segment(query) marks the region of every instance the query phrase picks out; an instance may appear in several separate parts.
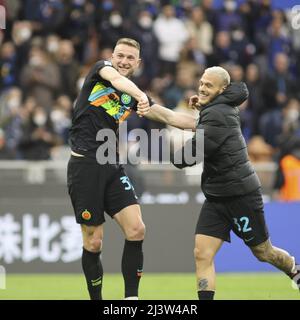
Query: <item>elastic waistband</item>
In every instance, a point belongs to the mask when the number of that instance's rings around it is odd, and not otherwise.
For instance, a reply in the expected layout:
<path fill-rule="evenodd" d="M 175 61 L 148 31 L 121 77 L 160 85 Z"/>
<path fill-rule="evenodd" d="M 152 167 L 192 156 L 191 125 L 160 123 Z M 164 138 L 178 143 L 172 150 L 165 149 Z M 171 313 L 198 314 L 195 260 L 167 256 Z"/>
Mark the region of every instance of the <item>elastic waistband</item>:
<path fill-rule="evenodd" d="M 86 157 L 84 155 L 80 154 L 77 153 L 71 150 L 71 155 L 75 157 L 81 157 L 79 158 Z"/>
<path fill-rule="evenodd" d="M 233 195 L 227 196 L 223 196 L 217 197 L 219 196 L 213 196 L 206 194 L 205 195 L 205 196 L 208 201 L 215 202 L 224 202 L 231 201 L 236 199 L 253 195 L 257 193 L 261 193 L 261 187 L 259 187 L 254 190 L 250 192 L 242 194 Z"/>
<path fill-rule="evenodd" d="M 85 156 L 81 157 L 80 156 L 76 156 L 71 153 L 70 160 L 71 162 L 84 163 L 98 164 L 99 163 L 95 160 L 97 159 L 90 158 Z"/>

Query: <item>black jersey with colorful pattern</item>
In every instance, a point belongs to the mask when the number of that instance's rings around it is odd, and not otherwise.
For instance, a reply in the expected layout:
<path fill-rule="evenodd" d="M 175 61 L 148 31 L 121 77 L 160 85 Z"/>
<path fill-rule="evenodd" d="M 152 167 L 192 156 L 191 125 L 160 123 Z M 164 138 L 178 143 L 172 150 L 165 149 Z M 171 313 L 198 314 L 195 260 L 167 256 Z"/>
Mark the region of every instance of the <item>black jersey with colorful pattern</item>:
<path fill-rule="evenodd" d="M 106 66 L 112 66 L 110 61 L 101 60 L 94 65 L 88 74 L 75 104 L 69 138 L 71 148 L 74 152 L 85 155 L 95 157 L 97 149 L 102 143 L 96 140 L 97 133 L 102 129 L 111 129 L 117 132 L 119 123 L 123 121 L 129 116 L 131 112 L 137 108 L 137 101 L 129 95 L 119 91 L 108 81 L 104 79 L 99 75 L 99 71 Z"/>

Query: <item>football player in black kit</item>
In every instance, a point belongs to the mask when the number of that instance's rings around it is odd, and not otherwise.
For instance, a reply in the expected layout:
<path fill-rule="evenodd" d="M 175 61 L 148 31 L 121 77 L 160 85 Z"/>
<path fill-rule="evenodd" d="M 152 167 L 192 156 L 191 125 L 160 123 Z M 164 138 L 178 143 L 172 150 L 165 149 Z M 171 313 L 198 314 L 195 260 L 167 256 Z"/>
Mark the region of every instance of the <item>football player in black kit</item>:
<path fill-rule="evenodd" d="M 145 117 L 167 123 L 182 129 L 195 129 L 195 119 L 191 116 L 174 112 L 168 109 L 153 103 L 129 78 L 138 67 L 140 63 L 140 45 L 134 39 L 122 38 L 117 42 L 110 61 L 99 61 L 92 67 L 85 80 L 75 105 L 70 132 L 71 157 L 68 164 L 68 188 L 76 219 L 81 226 L 83 242 L 82 265 L 90 297 L 93 301 L 102 299 L 102 290 L 103 270 L 100 255 L 102 247 L 103 233 L 103 225 L 105 221 L 104 211 L 120 225 L 125 237 L 125 241 L 121 264 L 125 287 L 125 299 L 132 300 L 138 300 L 138 293 L 139 281 L 143 271 L 143 253 L 142 248 L 145 232 L 145 226 L 143 222 L 140 207 L 133 187 L 123 168 L 116 158 L 116 163 L 99 164 L 97 150 L 102 142 L 96 139 L 98 132 L 102 129 L 110 129 L 117 133 L 119 123 L 127 118 L 133 110 L 139 114 L 138 108 L 142 108 L 146 114 L 151 106 L 151 113 Z"/>
<path fill-rule="evenodd" d="M 215 291 L 215 277 L 214 258 L 224 241 L 230 242 L 230 234 L 231 230 L 244 241 L 258 260 L 269 263 L 285 273 L 293 280 L 296 286 L 300 287 L 300 265 L 295 263 L 295 258 L 284 250 L 276 247 L 271 243 L 264 217 L 264 208 L 260 182 L 248 158 L 247 147 L 241 131 L 238 106 L 242 104 L 248 97 L 248 90 L 244 83 L 230 83 L 230 77 L 227 71 L 220 67 L 212 67 L 206 69 L 199 82 L 199 94 L 190 98 L 190 105 L 200 110 L 197 128 L 204 131 L 204 165 L 201 182 L 201 187 L 206 199 L 201 209 L 195 232 L 195 245 L 194 254 L 196 265 L 196 272 L 198 296 L 200 300 L 213 300 Z M 193 139 L 188 140 L 183 148 L 174 152 L 172 161 L 179 169 L 192 165 L 185 163 L 175 163 L 174 159 L 182 158 L 185 147 L 192 151 L 203 147 L 199 145 L 196 137 L 197 131 Z M 151 114 L 153 110 L 147 108 L 147 115 Z M 141 106 L 139 112 L 146 115 L 142 110 L 145 106 Z"/>

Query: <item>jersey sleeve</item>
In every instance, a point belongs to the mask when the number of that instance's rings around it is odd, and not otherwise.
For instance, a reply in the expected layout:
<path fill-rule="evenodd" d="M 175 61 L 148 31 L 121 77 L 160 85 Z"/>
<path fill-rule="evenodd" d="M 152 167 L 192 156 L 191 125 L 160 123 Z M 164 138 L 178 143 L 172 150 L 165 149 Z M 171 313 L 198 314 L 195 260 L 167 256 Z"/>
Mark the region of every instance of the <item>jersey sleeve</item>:
<path fill-rule="evenodd" d="M 107 60 L 101 60 L 97 62 L 96 62 L 93 68 L 93 74 L 94 74 L 99 77 L 100 77 L 99 72 L 101 69 L 107 66 L 113 67 L 111 62 Z"/>

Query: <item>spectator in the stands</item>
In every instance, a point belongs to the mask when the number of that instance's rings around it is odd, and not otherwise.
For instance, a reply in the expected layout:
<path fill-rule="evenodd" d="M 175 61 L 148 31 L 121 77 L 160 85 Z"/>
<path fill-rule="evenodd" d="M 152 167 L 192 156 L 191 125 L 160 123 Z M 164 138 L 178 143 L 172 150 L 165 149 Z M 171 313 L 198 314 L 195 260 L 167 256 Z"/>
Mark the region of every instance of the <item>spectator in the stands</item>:
<path fill-rule="evenodd" d="M 65 17 L 65 6 L 64 1 L 60 0 L 25 0 L 22 9 L 22 16 L 23 20 L 29 21 L 31 25 L 33 31 L 35 35 L 42 35 L 44 36 L 49 34 L 58 32 L 64 21 Z"/>
<path fill-rule="evenodd" d="M 251 135 L 258 135 L 258 126 L 259 120 L 263 112 L 264 108 L 262 96 L 262 84 L 259 67 L 255 64 L 249 64 L 246 69 L 245 76 L 245 81 L 247 85 L 249 91 L 248 104 L 247 108 L 251 115 Z"/>
<path fill-rule="evenodd" d="M 15 159 L 15 154 L 7 147 L 6 142 L 5 135 L 4 131 L 0 128 L 0 160 L 10 160 Z"/>
<path fill-rule="evenodd" d="M 231 45 L 231 40 L 230 33 L 227 31 L 221 31 L 216 34 L 214 49 L 213 54 L 211 58 L 211 65 L 219 65 L 225 63 L 232 62 L 234 57 L 235 58 L 237 57 L 236 56 L 232 50 Z"/>
<path fill-rule="evenodd" d="M 48 52 L 52 59 L 55 59 L 59 49 L 61 39 L 58 35 L 54 34 L 51 34 L 45 38 L 45 43 L 46 51 Z"/>
<path fill-rule="evenodd" d="M 240 82 L 244 80 L 244 70 L 242 66 L 238 64 L 227 64 L 226 67 L 230 75 L 232 83 L 233 82 Z"/>
<path fill-rule="evenodd" d="M 141 57 L 142 61 L 141 68 L 141 73 L 139 81 L 141 88 L 147 88 L 154 77 L 158 76 L 158 41 L 156 36 L 153 30 L 153 18 L 150 12 L 146 10 L 141 10 L 138 14 L 137 19 L 129 33 L 131 37 L 137 40 L 140 44 L 142 49 L 141 52 Z"/>
<path fill-rule="evenodd" d="M 300 124 L 300 101 L 296 99 L 290 99 L 283 111 L 283 131 L 279 138 L 279 147 L 280 151 L 278 157 L 278 168 L 274 185 L 275 190 L 279 190 L 277 194 L 275 193 L 278 199 L 285 201 L 300 201 Z"/>
<path fill-rule="evenodd" d="M 197 48 L 196 42 L 194 38 L 190 38 L 192 39 L 189 39 L 184 47 L 181 52 L 179 62 L 178 60 L 176 72 L 178 75 L 178 73 L 181 69 L 185 69 L 187 73 L 191 75 L 194 79 L 196 75 L 199 76 L 203 72 L 208 62 L 205 55 L 202 52 L 202 51 Z"/>
<path fill-rule="evenodd" d="M 66 38 L 72 41 L 75 49 L 76 58 L 81 62 L 84 62 L 84 54 L 85 48 L 89 40 L 90 34 L 94 32 L 96 21 L 96 8 L 97 2 L 93 1 L 75 0 L 70 0 L 68 4 L 68 8 L 66 11 L 66 15 L 63 26 L 61 29 L 60 34 L 62 38 Z M 99 1 L 100 4 L 103 3 Z M 98 34 L 101 35 L 101 33 Z"/>
<path fill-rule="evenodd" d="M 72 103 L 70 99 L 67 95 L 61 95 L 56 101 L 51 111 L 50 116 L 53 126 L 53 130 L 62 140 L 63 144 L 68 144 L 68 142 L 69 130 L 71 125 L 71 121 Z"/>
<path fill-rule="evenodd" d="M 107 20 L 107 18 L 106 18 L 101 22 L 100 27 L 99 34 L 101 34 L 101 37 L 100 42 L 102 47 L 114 47 L 114 46 L 118 39 L 126 36 L 127 31 L 125 28 L 123 18 L 121 12 L 118 10 L 113 10 L 110 14 Z"/>
<path fill-rule="evenodd" d="M 213 6 L 214 2 L 213 0 L 202 0 L 201 2 L 201 6 L 203 10 L 207 20 L 212 26 L 214 30 L 216 29 L 218 18 L 218 14 L 216 10 Z"/>
<path fill-rule="evenodd" d="M 48 116 L 43 107 L 37 106 L 32 111 L 22 124 L 23 134 L 19 146 L 22 158 L 26 160 L 49 160 L 51 157 L 51 148 L 60 144 L 61 144 L 61 139 L 54 133 L 53 129 L 53 125 L 51 120 Z"/>
<path fill-rule="evenodd" d="M 17 147 L 19 140 L 22 135 L 21 124 L 21 115 L 22 95 L 22 91 L 17 87 L 12 87 L 4 92 L 0 97 L 0 126 L 3 130 L 5 135 L 5 142 L 6 148 L 10 150 L 12 155 L 13 154 L 17 156 Z"/>
<path fill-rule="evenodd" d="M 253 18 L 252 22 L 252 26 L 254 34 L 253 37 L 256 44 L 260 53 L 261 51 L 265 52 L 265 42 L 267 41 L 268 35 L 266 31 L 271 23 L 272 19 L 272 12 L 271 1 L 269 0 L 263 0 L 260 2 L 255 2 L 251 0 L 247 0 L 250 6 Z"/>
<path fill-rule="evenodd" d="M 236 63 L 241 65 L 245 67 L 246 66 L 253 61 L 254 56 L 256 52 L 256 48 L 255 48 L 254 44 L 250 43 L 248 38 L 243 28 L 239 26 L 237 26 L 232 28 L 231 33 L 231 45 L 232 55 L 231 59 Z"/>
<path fill-rule="evenodd" d="M 168 73 L 175 74 L 176 70 L 176 65 L 180 57 L 180 53 L 188 39 L 188 33 L 187 29 L 185 25 L 181 20 L 176 17 L 174 7 L 171 5 L 164 5 L 162 9 L 161 13 L 157 19 L 154 23 L 154 31 L 157 38 L 159 42 L 159 49 L 160 69 L 161 75 Z"/>
<path fill-rule="evenodd" d="M 1 46 L 0 53 L 0 93 L 4 90 L 17 85 L 18 83 L 18 79 L 17 60 L 16 62 L 17 57 L 14 43 L 12 42 L 6 42 Z"/>
<path fill-rule="evenodd" d="M 217 31 L 230 31 L 235 27 L 243 27 L 243 23 L 240 15 L 238 11 L 237 10 L 237 1 L 235 0 L 224 0 L 223 2 L 223 6 L 222 10 L 218 13 L 218 16 Z"/>
<path fill-rule="evenodd" d="M 185 91 L 189 89 L 194 89 L 195 83 L 195 78 L 192 70 L 188 70 L 191 72 L 187 72 L 189 71 L 185 69 L 180 68 L 182 69 L 179 69 L 175 80 L 170 87 L 168 87 L 165 91 L 163 95 L 164 102 L 166 107 L 174 109 L 176 107 L 180 100 L 182 100 L 185 94 Z"/>
<path fill-rule="evenodd" d="M 29 58 L 28 65 L 25 66 L 21 72 L 21 77 L 20 79 L 21 87 L 26 95 L 27 96 L 29 95 L 34 97 L 39 105 L 50 111 L 54 100 L 59 90 L 61 83 L 60 73 L 57 64 L 51 61 L 46 51 L 38 47 L 32 47 L 29 54 Z"/>
<path fill-rule="evenodd" d="M 78 78 L 79 74 L 79 64 L 75 57 L 75 52 L 73 44 L 70 40 L 60 40 L 59 45 L 56 56 L 56 59 L 60 73 L 61 84 L 60 87 L 60 93 L 67 95 L 70 99 L 74 100 L 77 94 L 76 89 L 76 82 Z"/>
<path fill-rule="evenodd" d="M 186 26 L 189 33 L 189 37 L 195 40 L 196 48 L 201 51 L 204 55 L 209 56 L 213 53 L 213 28 L 211 24 L 207 21 L 203 9 L 200 7 L 194 7 L 191 13 L 190 19 L 187 20 Z"/>
<path fill-rule="evenodd" d="M 272 109 L 281 109 L 290 97 L 295 96 L 297 93 L 296 81 L 293 77 L 289 71 L 290 61 L 289 57 L 284 53 L 277 53 L 274 58 L 274 71 L 269 72 L 266 76 L 263 82 L 263 96 L 265 108 L 269 110 Z"/>
<path fill-rule="evenodd" d="M 268 33 L 269 33 L 267 42 L 266 43 L 267 47 L 266 51 L 270 67 L 276 69 L 275 61 L 276 57 L 280 52 L 288 56 L 292 54 L 292 49 L 291 44 L 292 46 L 291 38 L 287 32 L 284 23 L 282 16 L 275 15 L 272 20 Z"/>
<path fill-rule="evenodd" d="M 299 124 L 299 100 L 292 98 L 287 101 L 282 110 L 277 110 L 271 111 L 267 113 L 262 116 L 259 124 L 260 128 L 260 134 L 264 137 L 265 141 L 275 147 L 282 145 L 282 141 L 287 137 L 291 135 L 300 135 Z"/>

